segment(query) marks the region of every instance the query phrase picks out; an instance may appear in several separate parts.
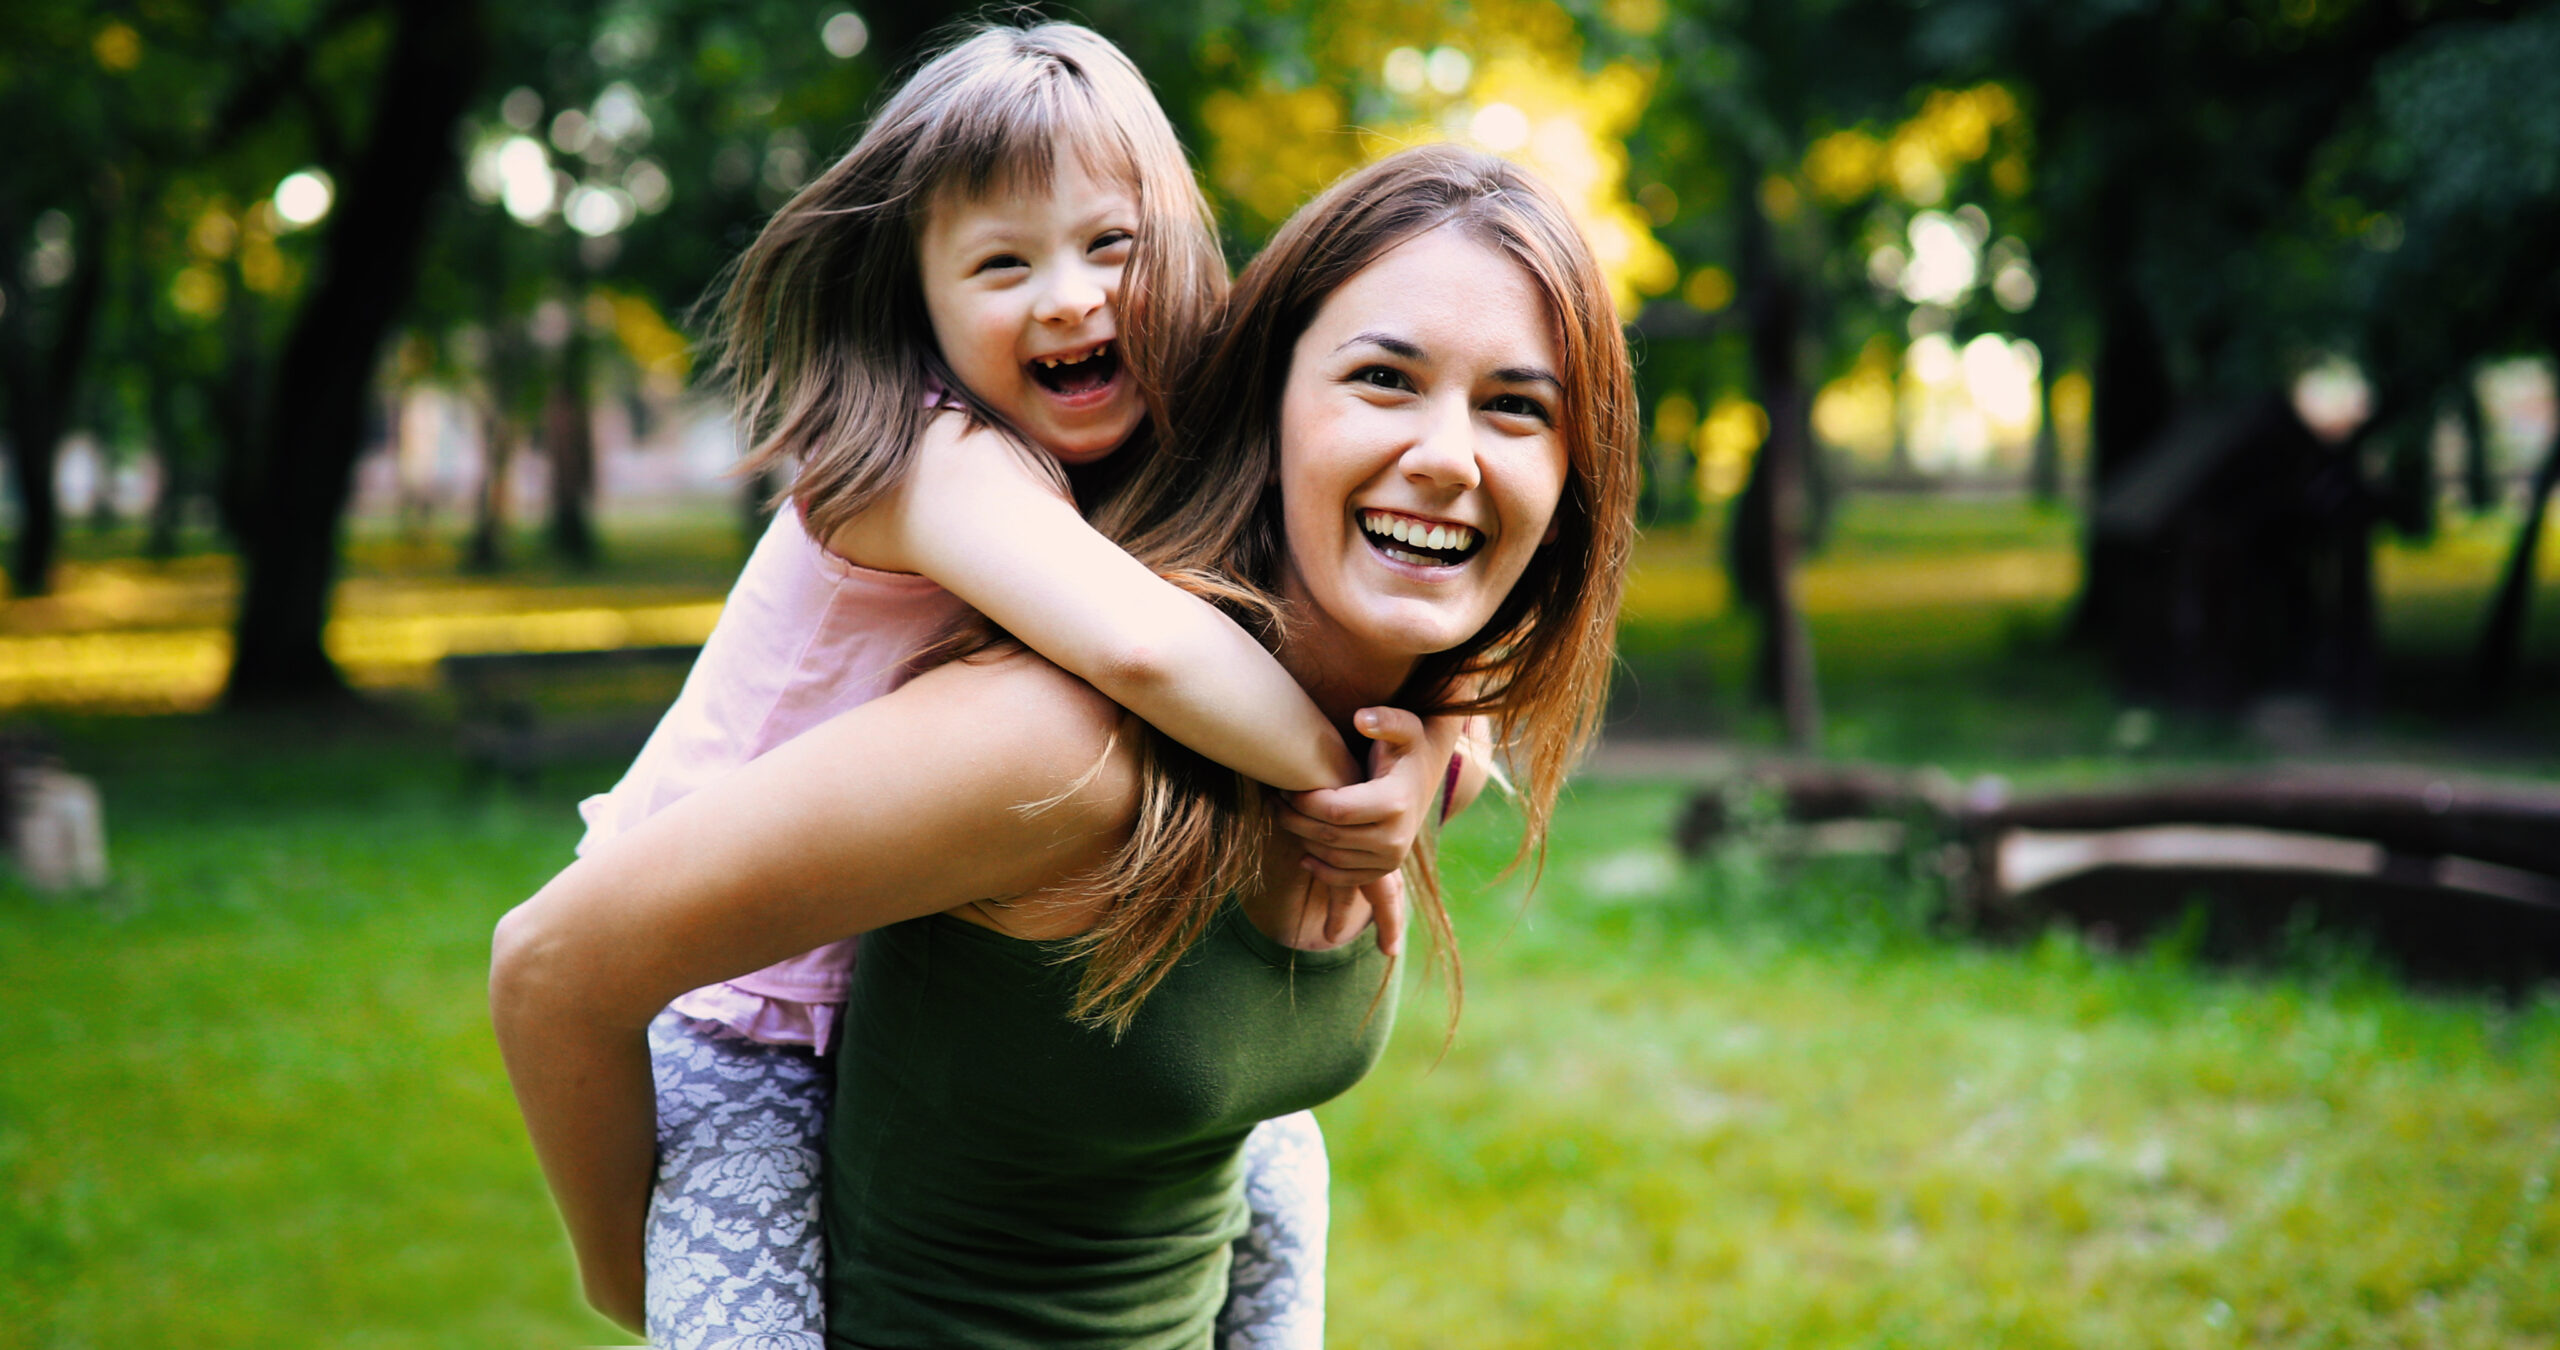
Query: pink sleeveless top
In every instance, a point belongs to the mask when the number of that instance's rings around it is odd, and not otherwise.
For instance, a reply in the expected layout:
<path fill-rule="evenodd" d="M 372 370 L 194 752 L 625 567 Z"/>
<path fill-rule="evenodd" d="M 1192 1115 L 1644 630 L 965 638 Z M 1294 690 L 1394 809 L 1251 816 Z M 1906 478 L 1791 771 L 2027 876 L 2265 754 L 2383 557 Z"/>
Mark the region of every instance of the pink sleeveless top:
<path fill-rule="evenodd" d="M 577 850 L 581 854 L 806 730 L 903 684 L 913 673 L 910 659 L 966 609 L 958 599 L 924 576 L 867 569 L 842 559 L 809 537 L 796 505 L 780 510 L 745 566 L 680 694 L 619 784 L 579 805 L 588 829 Z M 729 1026 L 754 1040 L 827 1049 L 848 982 L 856 942 L 847 939 L 744 976 L 683 995 L 669 1005 L 680 1013 Z"/>

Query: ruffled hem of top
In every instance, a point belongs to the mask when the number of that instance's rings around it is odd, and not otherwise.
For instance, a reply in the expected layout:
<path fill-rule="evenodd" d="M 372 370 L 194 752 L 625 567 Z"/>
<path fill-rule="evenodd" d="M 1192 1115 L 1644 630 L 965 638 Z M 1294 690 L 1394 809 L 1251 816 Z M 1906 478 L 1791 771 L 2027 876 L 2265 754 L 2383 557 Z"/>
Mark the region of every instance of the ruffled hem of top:
<path fill-rule="evenodd" d="M 752 993 L 727 982 L 696 989 L 671 1001 L 669 1008 L 684 1016 L 722 1026 L 749 1040 L 770 1045 L 806 1045 L 822 1056 L 831 1048 L 842 1005 L 836 1002 L 811 1003 Z"/>

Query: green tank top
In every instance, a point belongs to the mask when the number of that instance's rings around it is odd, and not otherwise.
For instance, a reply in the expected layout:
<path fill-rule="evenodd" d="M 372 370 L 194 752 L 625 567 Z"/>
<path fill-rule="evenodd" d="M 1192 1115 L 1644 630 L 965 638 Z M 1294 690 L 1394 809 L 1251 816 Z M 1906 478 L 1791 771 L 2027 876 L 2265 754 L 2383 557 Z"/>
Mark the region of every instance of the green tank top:
<path fill-rule="evenodd" d="M 1265 936 L 1232 902 L 1151 994 L 1120 1041 L 1066 1017 L 1082 965 L 1058 960 L 1065 944 L 1020 940 L 944 914 L 895 925 L 865 937 L 848 996 L 825 1178 L 829 1346 L 874 1349 L 953 1346 L 1141 1350 L 1208 1347 L 1225 1290 L 1229 1243 L 1246 1228 L 1238 1151 L 1256 1122 L 1313 1106 L 1344 1092 L 1375 1064 L 1395 1014 L 1395 992 L 1372 930 L 1333 952 L 1297 952 Z"/>

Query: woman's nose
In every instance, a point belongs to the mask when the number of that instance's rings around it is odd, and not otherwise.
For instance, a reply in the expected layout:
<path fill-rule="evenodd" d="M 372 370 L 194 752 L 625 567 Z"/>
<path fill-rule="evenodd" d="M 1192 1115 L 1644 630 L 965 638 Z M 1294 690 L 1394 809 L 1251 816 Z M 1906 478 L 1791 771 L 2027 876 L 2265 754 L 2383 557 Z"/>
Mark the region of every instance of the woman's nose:
<path fill-rule="evenodd" d="M 1426 425 L 1404 454 L 1402 469 L 1409 478 L 1447 490 L 1464 490 L 1478 486 L 1480 475 L 1476 452 L 1476 427 L 1472 404 L 1462 397 L 1433 400 Z"/>
<path fill-rule="evenodd" d="M 1044 323 L 1074 324 L 1082 321 L 1106 303 L 1108 295 L 1098 278 L 1083 266 L 1067 265 L 1052 271 L 1034 306 L 1034 317 Z"/>

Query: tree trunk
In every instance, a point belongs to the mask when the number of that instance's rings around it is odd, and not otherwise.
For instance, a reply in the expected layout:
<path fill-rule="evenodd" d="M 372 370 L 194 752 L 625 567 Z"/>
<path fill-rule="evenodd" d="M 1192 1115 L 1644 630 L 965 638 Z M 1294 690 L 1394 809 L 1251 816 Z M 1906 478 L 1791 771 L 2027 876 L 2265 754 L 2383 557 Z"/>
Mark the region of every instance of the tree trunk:
<path fill-rule="evenodd" d="M 245 557 L 255 534 L 254 519 L 259 484 L 265 479 L 258 467 L 266 446 L 260 432 L 264 424 L 261 390 L 265 368 L 259 335 L 263 317 L 255 294 L 244 285 L 235 263 L 231 277 L 231 300 L 225 311 L 225 351 L 221 368 L 207 385 L 209 414 L 218 442 L 212 492 L 220 526 L 235 552 Z"/>
<path fill-rule="evenodd" d="M 2463 483 L 2465 506 L 2475 515 L 2487 512 L 2497 504 L 2497 494 L 2490 457 L 2485 416 L 2479 398 L 2476 380 L 2469 371 L 2460 380 L 2455 396 L 2455 405 L 2464 436 Z"/>
<path fill-rule="evenodd" d="M 365 402 L 379 353 L 415 282 L 433 199 L 454 179 L 458 158 L 452 129 L 485 64 L 480 11 L 474 0 L 396 0 L 391 38 L 364 146 L 350 169 L 307 294 L 286 341 L 268 401 L 258 476 L 242 505 L 251 519 L 243 545 L 245 577 L 225 704 L 242 708 L 345 696 L 344 680 L 322 645 L 348 499 L 363 433 Z"/>
<path fill-rule="evenodd" d="M 2475 677 L 2482 694 L 2495 700 L 2512 687 L 2519 666 L 2545 517 L 2552 493 L 2560 484 L 2560 433 L 2555 433 L 2533 478 L 2525 513 L 2485 625 L 2475 659 Z"/>
<path fill-rule="evenodd" d="M 186 504 L 196 488 L 188 456 L 181 447 L 184 433 L 177 403 L 181 382 L 166 371 L 147 382 L 145 411 L 151 426 L 155 458 L 159 467 L 158 484 L 150 509 L 143 554 L 152 561 L 165 561 L 176 557 Z"/>
<path fill-rule="evenodd" d="M 512 419 L 499 410 L 494 404 L 483 410 L 483 475 L 475 500 L 474 522 L 465 557 L 466 570 L 485 573 L 497 571 L 503 566 L 509 480 L 517 431 Z"/>
<path fill-rule="evenodd" d="M 1789 745 L 1800 751 L 1814 751 L 1820 742 L 1821 714 L 1810 637 L 1793 594 L 1793 569 L 1806 529 L 1806 462 L 1811 452 L 1810 395 L 1801 372 L 1802 296 L 1777 253 L 1766 221 L 1755 209 L 1744 212 L 1743 268 L 1754 390 L 1769 422 L 1767 435 L 1755 460 L 1750 481 L 1734 505 L 1730 547 L 1736 593 L 1761 619 L 1754 689 L 1779 709 Z"/>
<path fill-rule="evenodd" d="M 2088 485 L 2091 518 L 2108 485 L 2146 452 L 2168 423 L 2174 396 L 2161 339 L 2139 296 L 2120 291 L 2107 302 L 2095 375 Z M 2070 637 L 2083 644 L 2104 645 L 2122 606 L 2117 591 L 2143 573 L 2142 561 L 2123 544 L 2102 538 L 2092 524 L 2085 541 L 2086 566 L 2081 597 L 2072 620 Z"/>
<path fill-rule="evenodd" d="M 2048 356 L 2046 366 L 2038 380 L 2038 428 L 2032 447 L 2028 478 L 2031 499 L 2039 506 L 2050 506 L 2060 501 L 2062 493 L 2062 468 L 2058 433 L 2054 424 L 2051 391 L 2054 368 Z"/>
<path fill-rule="evenodd" d="M 544 408 L 544 447 L 550 469 L 550 542 L 554 553 L 577 568 L 593 567 L 597 560 L 597 542 L 592 522 L 595 470 L 591 398 L 591 340 L 582 315 L 577 316 L 559 354 L 559 366 Z"/>
<path fill-rule="evenodd" d="M 5 382 L 12 483 L 20 509 L 20 527 L 9 556 L 8 581 L 13 595 L 32 596 L 49 594 L 60 526 L 55 481 L 58 445 L 65 431 L 105 291 L 106 205 L 101 191 L 76 221 L 73 272 L 65 282 L 50 347 L 37 336 L 32 295 L 10 286 L 5 312 L 0 312 L 0 382 Z"/>

